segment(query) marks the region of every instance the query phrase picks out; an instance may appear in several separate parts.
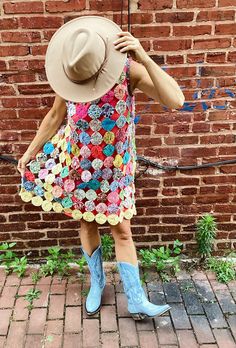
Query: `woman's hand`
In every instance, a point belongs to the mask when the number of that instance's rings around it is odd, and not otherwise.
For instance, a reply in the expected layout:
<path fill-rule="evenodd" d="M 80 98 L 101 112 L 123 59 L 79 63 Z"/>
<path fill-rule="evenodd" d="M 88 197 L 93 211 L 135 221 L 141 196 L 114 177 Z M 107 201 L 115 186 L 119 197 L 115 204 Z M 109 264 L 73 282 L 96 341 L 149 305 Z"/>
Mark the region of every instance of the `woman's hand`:
<path fill-rule="evenodd" d="M 27 164 L 32 158 L 32 154 L 30 154 L 30 153 L 26 151 L 23 155 L 18 161 L 17 169 L 20 173 L 23 178 L 25 172 L 25 168 Z"/>
<path fill-rule="evenodd" d="M 142 63 L 146 61 L 150 58 L 142 46 L 139 40 L 133 36 L 130 32 L 125 32 L 123 31 L 117 34 L 120 38 L 116 40 L 113 42 L 115 46 L 116 49 L 120 49 L 120 52 L 124 52 L 131 51 L 131 55 L 135 58 L 134 59 Z"/>

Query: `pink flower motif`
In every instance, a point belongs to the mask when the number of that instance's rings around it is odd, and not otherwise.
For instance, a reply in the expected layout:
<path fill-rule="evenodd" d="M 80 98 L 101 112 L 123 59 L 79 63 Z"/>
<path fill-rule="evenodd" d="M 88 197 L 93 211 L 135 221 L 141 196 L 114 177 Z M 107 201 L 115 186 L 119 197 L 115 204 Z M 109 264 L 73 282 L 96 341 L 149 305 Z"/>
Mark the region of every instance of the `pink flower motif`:
<path fill-rule="evenodd" d="M 48 174 L 48 169 L 41 169 L 38 174 L 38 177 L 41 179 L 45 179 L 45 178 Z"/>
<path fill-rule="evenodd" d="M 112 102 L 112 100 L 114 96 L 114 92 L 111 90 L 103 96 L 102 95 L 101 100 L 105 103 L 109 103 L 111 100 Z"/>
<path fill-rule="evenodd" d="M 73 119 L 75 123 L 80 119 L 84 119 L 87 115 L 88 106 L 83 104 L 84 103 L 78 103 L 76 106 L 76 113 L 73 117 Z"/>
<path fill-rule="evenodd" d="M 97 212 L 101 213 L 105 213 L 107 209 L 107 205 L 104 203 L 99 203 L 96 207 Z"/>
<path fill-rule="evenodd" d="M 104 167 L 108 168 L 112 167 L 114 159 L 112 156 L 109 156 L 105 158 L 104 163 Z"/>
<path fill-rule="evenodd" d="M 75 182 L 73 180 L 69 179 L 65 180 L 64 184 L 64 188 L 66 192 L 71 192 L 75 187 Z"/>
<path fill-rule="evenodd" d="M 53 197 L 54 195 L 57 199 L 58 198 L 62 195 L 63 191 L 61 187 L 57 185 L 53 187 L 52 191 Z"/>
<path fill-rule="evenodd" d="M 123 98 L 125 94 L 125 89 L 124 85 L 120 84 L 116 86 L 114 90 L 114 94 L 117 99 L 123 99 Z"/>
<path fill-rule="evenodd" d="M 112 203 L 117 203 L 119 200 L 119 194 L 116 192 L 110 192 L 107 197 L 108 201 Z"/>

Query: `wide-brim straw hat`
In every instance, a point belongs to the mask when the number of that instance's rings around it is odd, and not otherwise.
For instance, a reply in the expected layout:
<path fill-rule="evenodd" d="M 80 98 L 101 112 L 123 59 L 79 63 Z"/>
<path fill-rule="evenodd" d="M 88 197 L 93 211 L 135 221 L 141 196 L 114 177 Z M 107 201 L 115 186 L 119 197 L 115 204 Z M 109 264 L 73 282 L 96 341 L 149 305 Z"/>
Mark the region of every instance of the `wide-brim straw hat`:
<path fill-rule="evenodd" d="M 87 102 L 95 100 L 101 97 L 114 86 L 123 70 L 127 56 L 127 52 L 120 52 L 119 49 L 115 49 L 113 42 L 118 38 L 117 33 L 122 31 L 120 27 L 112 21 L 106 18 L 98 16 L 81 16 L 70 21 L 61 26 L 53 35 L 50 41 L 46 52 L 45 63 L 46 76 L 51 87 L 57 94 L 67 101 L 78 102 Z"/>

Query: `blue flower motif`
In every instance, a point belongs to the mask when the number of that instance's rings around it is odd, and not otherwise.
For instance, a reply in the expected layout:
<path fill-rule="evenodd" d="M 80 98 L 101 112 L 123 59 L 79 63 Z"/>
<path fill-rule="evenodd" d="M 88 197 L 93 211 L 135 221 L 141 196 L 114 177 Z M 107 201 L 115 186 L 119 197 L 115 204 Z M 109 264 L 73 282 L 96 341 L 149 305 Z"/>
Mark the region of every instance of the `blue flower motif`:
<path fill-rule="evenodd" d="M 89 135 L 90 134 L 88 134 L 85 132 L 81 132 L 79 136 L 80 141 L 81 143 L 86 145 L 90 143 L 90 139 L 91 139 Z"/>
<path fill-rule="evenodd" d="M 111 213 L 116 213 L 119 209 L 120 208 L 116 205 L 118 204 L 113 203 L 109 205 L 108 206 L 108 212 Z"/>
<path fill-rule="evenodd" d="M 123 157 L 123 164 L 127 164 L 130 158 L 130 156 L 129 152 L 126 151 Z"/>
<path fill-rule="evenodd" d="M 70 155 L 71 151 L 71 144 L 69 140 L 67 143 L 67 151 Z"/>
<path fill-rule="evenodd" d="M 101 115 L 107 117 L 111 117 L 113 114 L 115 109 L 114 108 L 111 104 L 107 103 L 106 103 L 101 107 L 102 113 L 101 111 Z"/>
<path fill-rule="evenodd" d="M 39 186 L 35 186 L 34 190 L 35 194 L 39 196 L 43 196 L 44 194 L 44 189 L 43 188 Z"/>
<path fill-rule="evenodd" d="M 46 142 L 48 143 L 45 143 L 43 147 L 43 152 L 46 154 L 50 154 L 54 149 L 54 145 L 50 142 Z"/>
<path fill-rule="evenodd" d="M 91 189 L 95 190 L 95 191 L 100 188 L 101 183 L 97 180 L 95 179 L 93 179 L 88 182 L 88 187 Z"/>
<path fill-rule="evenodd" d="M 91 168 L 91 161 L 85 158 L 86 159 L 81 160 L 80 165 L 82 169 L 86 169 L 87 170 Z"/>
<path fill-rule="evenodd" d="M 117 122 L 108 118 L 106 118 L 102 121 L 102 125 L 103 129 L 105 129 L 107 131 L 111 131 L 114 127 L 116 123 Z"/>
<path fill-rule="evenodd" d="M 72 198 L 66 197 L 62 199 L 61 203 L 64 207 L 69 208 L 73 205 L 73 201 L 70 199 Z"/>
<path fill-rule="evenodd" d="M 103 152 L 106 156 L 110 156 L 114 153 L 115 147 L 113 145 L 109 144 L 108 144 L 104 147 Z"/>
<path fill-rule="evenodd" d="M 130 147 L 130 144 L 128 139 L 127 138 L 123 145 L 123 149 L 126 150 Z"/>
<path fill-rule="evenodd" d="M 74 141 L 75 143 L 79 142 L 79 135 L 76 131 L 72 131 L 70 137 L 70 139 Z"/>
<path fill-rule="evenodd" d="M 110 190 L 112 191 L 116 191 L 119 186 L 119 185 L 118 181 L 116 181 L 114 180 L 110 185 Z"/>
<path fill-rule="evenodd" d="M 81 130 L 87 130 L 89 129 L 89 125 L 87 121 L 80 119 L 76 122 L 77 127 Z"/>
<path fill-rule="evenodd" d="M 88 110 L 88 115 L 92 118 L 99 118 L 101 114 L 101 109 L 98 105 L 94 104 L 90 105 L 90 106 Z"/>
<path fill-rule="evenodd" d="M 95 171 L 94 172 L 92 175 L 93 179 L 97 179 L 101 177 L 102 175 L 102 171 L 103 170 L 99 169 Z"/>
<path fill-rule="evenodd" d="M 82 189 L 86 188 L 87 186 L 88 188 L 88 183 L 87 183 L 83 182 L 85 183 L 80 183 L 77 187 L 77 188 Z"/>
<path fill-rule="evenodd" d="M 129 186 L 133 180 L 133 177 L 130 175 L 128 175 L 124 177 L 124 184 L 125 186 Z"/>
<path fill-rule="evenodd" d="M 34 189 L 35 185 L 35 183 L 30 181 L 27 181 L 23 183 L 23 187 L 28 191 L 32 191 Z"/>

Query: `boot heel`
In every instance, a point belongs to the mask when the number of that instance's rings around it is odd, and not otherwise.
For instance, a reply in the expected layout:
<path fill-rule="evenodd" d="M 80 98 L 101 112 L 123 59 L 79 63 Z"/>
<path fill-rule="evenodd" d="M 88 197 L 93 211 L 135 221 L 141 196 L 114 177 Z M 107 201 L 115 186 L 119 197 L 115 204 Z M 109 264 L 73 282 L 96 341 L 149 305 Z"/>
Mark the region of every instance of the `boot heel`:
<path fill-rule="evenodd" d="M 137 321 L 145 319 L 147 316 L 146 314 L 142 313 L 131 313 L 132 318 Z"/>

